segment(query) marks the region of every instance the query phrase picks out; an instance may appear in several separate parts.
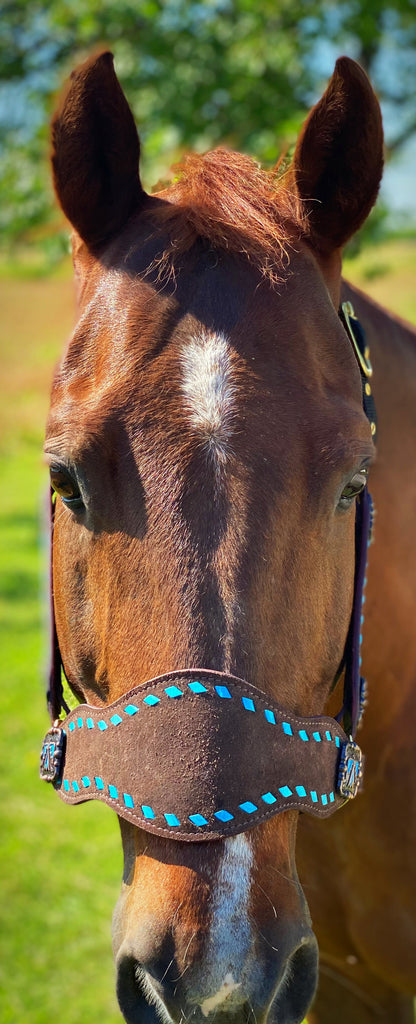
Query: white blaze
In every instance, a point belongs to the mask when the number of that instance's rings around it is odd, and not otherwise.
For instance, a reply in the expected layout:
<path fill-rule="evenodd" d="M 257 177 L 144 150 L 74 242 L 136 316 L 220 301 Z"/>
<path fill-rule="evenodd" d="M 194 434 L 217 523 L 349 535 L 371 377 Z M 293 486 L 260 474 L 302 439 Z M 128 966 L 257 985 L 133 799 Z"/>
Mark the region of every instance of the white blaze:
<path fill-rule="evenodd" d="M 224 851 L 219 867 L 215 884 L 212 906 L 212 918 L 205 959 L 206 985 L 214 994 L 207 997 L 201 1004 L 202 1013 L 206 1016 L 226 999 L 233 992 L 241 987 L 243 970 L 247 963 L 252 943 L 251 927 L 248 915 L 253 859 L 253 853 L 250 841 L 246 835 L 239 835 L 225 840 Z"/>
<path fill-rule="evenodd" d="M 201 435 L 208 445 L 224 457 L 227 451 L 227 444 L 233 429 L 235 389 L 233 378 L 230 348 L 224 335 L 201 328 L 199 333 L 190 339 L 181 352 L 182 382 L 182 392 L 185 398 L 188 420 L 195 431 Z"/>

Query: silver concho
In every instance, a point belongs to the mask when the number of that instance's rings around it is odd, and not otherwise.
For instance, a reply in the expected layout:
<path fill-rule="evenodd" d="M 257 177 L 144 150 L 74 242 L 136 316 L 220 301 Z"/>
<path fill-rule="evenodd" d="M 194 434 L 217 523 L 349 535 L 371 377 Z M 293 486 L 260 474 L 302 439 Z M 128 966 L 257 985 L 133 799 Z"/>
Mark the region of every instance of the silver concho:
<path fill-rule="evenodd" d="M 48 731 L 45 737 L 41 751 L 40 762 L 40 778 L 45 781 L 52 782 L 57 782 L 60 777 L 63 760 L 64 750 L 65 734 L 62 728 L 55 726 Z"/>
<path fill-rule="evenodd" d="M 344 744 L 341 750 L 341 754 L 338 773 L 337 788 L 340 795 L 346 799 L 350 799 L 354 798 L 359 790 L 363 774 L 363 756 L 360 748 L 352 739 L 348 743 Z"/>

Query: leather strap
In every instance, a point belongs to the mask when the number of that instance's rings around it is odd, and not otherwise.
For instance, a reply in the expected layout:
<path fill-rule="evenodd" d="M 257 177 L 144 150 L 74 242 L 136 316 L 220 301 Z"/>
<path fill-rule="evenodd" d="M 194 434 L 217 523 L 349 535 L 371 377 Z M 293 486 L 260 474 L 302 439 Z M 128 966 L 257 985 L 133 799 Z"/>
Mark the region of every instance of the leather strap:
<path fill-rule="evenodd" d="M 306 718 L 286 712 L 254 686 L 231 675 L 198 669 L 168 673 L 133 689 L 108 706 L 97 708 L 82 704 L 69 714 L 60 728 L 53 728 L 46 737 L 42 753 L 41 776 L 52 780 L 63 801 L 74 804 L 96 798 L 110 805 L 118 815 L 151 832 L 187 841 L 216 839 L 243 831 L 287 809 L 296 809 L 321 817 L 328 816 L 358 791 L 362 768 L 361 753 L 333 718 L 321 716 Z M 57 756 L 60 739 L 65 749 Z"/>
<path fill-rule="evenodd" d="M 47 514 L 49 539 L 49 621 L 50 643 L 50 654 L 47 691 L 47 705 L 50 716 L 52 722 L 59 718 L 62 709 L 68 714 L 70 710 L 64 699 L 62 677 L 62 660 L 57 633 L 54 604 L 53 559 L 53 548 L 56 498 L 56 494 L 51 487 L 48 494 Z"/>
<path fill-rule="evenodd" d="M 343 700 L 343 706 L 336 720 L 342 719 L 344 726 L 354 738 L 361 721 L 366 701 L 366 681 L 361 675 L 361 649 L 364 618 L 364 612 L 368 550 L 372 538 L 373 506 L 371 496 L 366 487 L 357 500 L 355 534 L 356 563 L 353 607 L 350 625 L 345 651 L 345 670 Z"/>

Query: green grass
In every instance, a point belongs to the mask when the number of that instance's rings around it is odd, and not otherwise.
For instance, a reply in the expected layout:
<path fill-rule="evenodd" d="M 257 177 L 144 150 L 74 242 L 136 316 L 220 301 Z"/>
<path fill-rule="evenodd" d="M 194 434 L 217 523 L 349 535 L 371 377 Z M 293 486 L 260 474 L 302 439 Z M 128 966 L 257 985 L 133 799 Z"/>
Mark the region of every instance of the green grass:
<path fill-rule="evenodd" d="M 355 258 L 344 262 L 344 276 L 364 291 L 376 301 L 413 323 L 416 323 L 416 239 L 400 238 L 379 242 L 376 246 L 364 250 Z"/>
<path fill-rule="evenodd" d="M 44 1024 L 55 1017 L 63 1024 L 115 1024 L 121 1020 L 116 1004 L 110 941 L 110 920 L 121 877 L 122 863 L 117 821 L 110 811 L 100 805 L 68 809 L 38 776 L 39 749 L 48 724 L 43 688 L 43 670 L 47 657 L 40 592 L 45 586 L 46 553 L 43 549 L 40 534 L 41 512 L 46 481 L 41 460 L 43 426 L 51 368 L 61 342 L 70 325 L 71 285 L 59 281 L 25 282 L 4 279 L 0 282 L 2 375 L 0 471 L 1 487 L 0 520 L 0 615 L 1 677 L 0 869 L 3 887 L 0 908 L 0 1024 Z"/>
<path fill-rule="evenodd" d="M 57 1017 L 59 1024 L 116 1024 L 122 1020 L 116 1006 L 110 943 L 110 921 L 121 878 L 122 862 L 117 822 L 110 810 L 98 804 L 68 808 L 38 776 L 39 749 L 48 724 L 43 689 L 43 671 L 47 655 L 39 594 L 45 587 L 46 553 L 42 546 L 40 526 L 42 502 L 46 483 L 41 458 L 43 428 L 52 367 L 72 321 L 72 286 L 66 269 L 49 279 L 19 279 L 0 274 L 0 345 L 2 365 L 0 415 L 0 581 L 1 686 L 0 861 L 2 896 L 0 903 L 0 1024 L 43 1024 Z M 373 294 L 380 282 L 383 302 L 389 297 L 396 311 L 416 320 L 414 281 L 415 246 L 406 241 L 365 253 L 346 268 L 349 278 Z"/>

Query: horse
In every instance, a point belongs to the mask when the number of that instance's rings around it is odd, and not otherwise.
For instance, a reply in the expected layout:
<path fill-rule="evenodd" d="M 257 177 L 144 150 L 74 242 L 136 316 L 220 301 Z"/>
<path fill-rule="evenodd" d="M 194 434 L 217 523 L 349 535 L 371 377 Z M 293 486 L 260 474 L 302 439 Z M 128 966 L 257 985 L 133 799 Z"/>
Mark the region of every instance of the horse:
<path fill-rule="evenodd" d="M 411 723 L 416 648 L 414 551 L 416 482 L 410 471 L 416 414 L 416 355 L 414 331 L 341 280 L 342 248 L 365 220 L 377 197 L 384 158 L 379 104 L 364 71 L 348 57 L 339 58 L 325 93 L 306 118 L 290 166 L 266 173 L 252 159 L 224 149 L 186 157 L 172 185 L 155 195 L 144 192 L 139 175 L 140 144 L 132 114 L 114 71 L 111 53 L 96 54 L 74 71 L 52 122 L 52 165 L 57 198 L 71 226 L 78 309 L 76 326 L 54 375 L 45 446 L 54 493 L 52 546 L 55 690 L 50 696 L 56 743 L 94 745 L 94 765 L 77 782 L 53 775 L 59 794 L 73 802 L 104 791 L 103 743 L 119 743 L 110 769 L 124 773 L 122 786 L 109 785 L 105 797 L 118 813 L 124 854 L 124 881 L 112 924 L 119 1006 L 127 1024 L 210 1024 L 295 1024 L 307 1018 L 317 1024 L 411 1023 L 415 957 L 411 905 L 414 730 Z M 376 513 L 366 594 L 363 657 L 370 702 L 360 735 L 367 765 L 348 754 L 356 798 L 322 822 L 321 817 L 346 800 L 299 786 L 280 786 L 279 813 L 272 813 L 277 791 L 262 793 L 259 809 L 252 794 L 254 772 L 272 773 L 297 733 L 295 770 L 301 758 L 336 757 L 342 731 L 338 721 L 357 574 L 357 519 L 370 470 Z M 72 691 L 84 705 L 59 723 L 61 663 Z M 166 811 L 162 827 L 149 797 L 135 811 L 135 785 L 153 786 Z M 211 791 L 224 783 L 245 824 L 211 801 Z M 369 351 L 357 352 L 354 307 L 365 330 Z M 195 805 L 182 829 L 183 788 Z M 375 398 L 380 432 L 365 407 L 366 395 Z"/>

